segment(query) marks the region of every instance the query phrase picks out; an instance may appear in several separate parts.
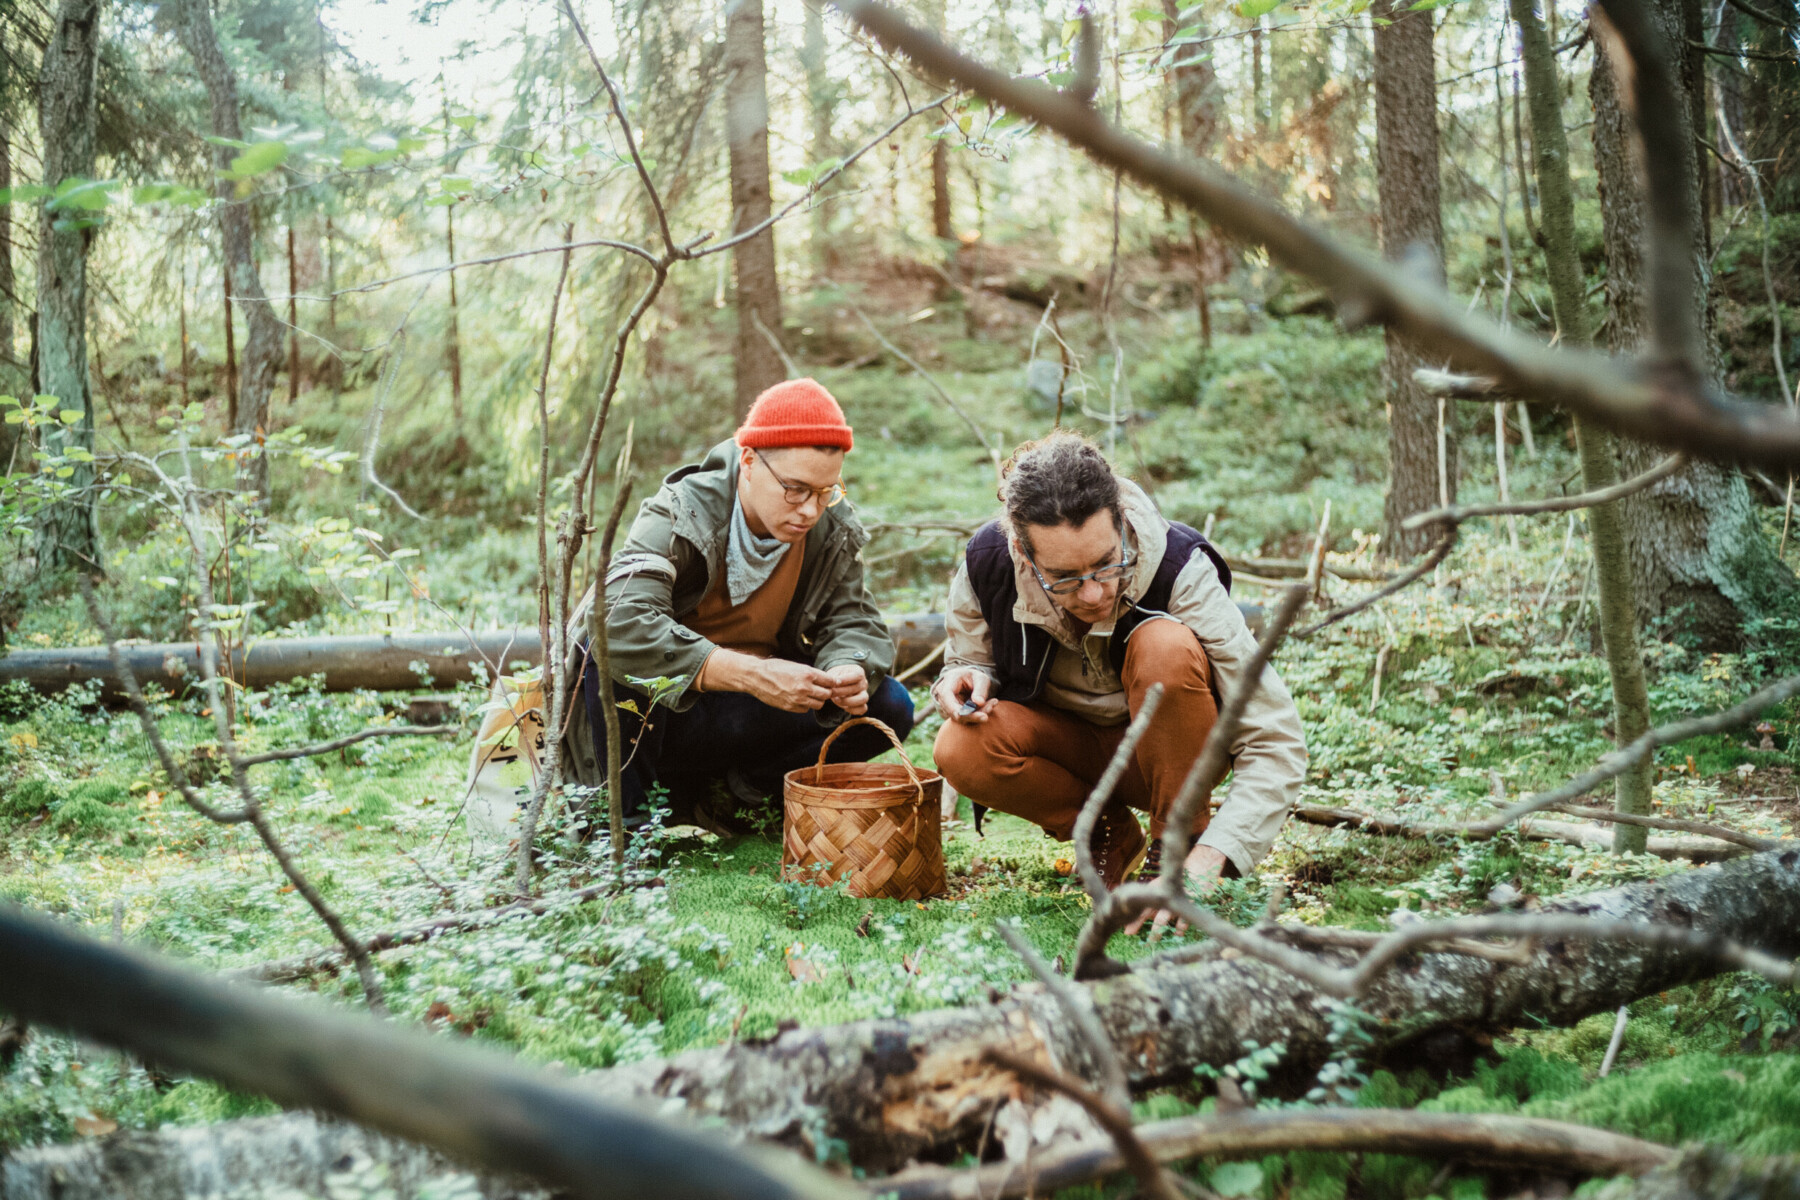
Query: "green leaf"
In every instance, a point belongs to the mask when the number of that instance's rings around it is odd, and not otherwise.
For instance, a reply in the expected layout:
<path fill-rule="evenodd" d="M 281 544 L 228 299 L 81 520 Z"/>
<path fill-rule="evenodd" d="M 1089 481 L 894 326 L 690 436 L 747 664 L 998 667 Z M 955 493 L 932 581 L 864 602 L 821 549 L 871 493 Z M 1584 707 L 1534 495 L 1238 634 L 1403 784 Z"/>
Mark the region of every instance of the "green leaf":
<path fill-rule="evenodd" d="M 340 165 L 347 170 L 355 170 L 384 165 L 392 161 L 399 156 L 399 151 L 393 148 L 377 150 L 362 146 L 353 146 L 345 149 L 340 156 Z"/>
<path fill-rule="evenodd" d="M 0 204 L 27 203 L 42 199 L 52 194 L 52 189 L 43 185 L 27 184 L 0 190 Z"/>
<path fill-rule="evenodd" d="M 104 209 L 108 202 L 108 193 L 120 187 L 119 181 L 93 181 L 77 178 L 64 179 L 57 185 L 54 196 L 46 206 L 46 210 L 54 212 L 96 212 Z"/>
<path fill-rule="evenodd" d="M 1213 56 L 1210 51 L 1189 56 L 1168 64 L 1166 69 L 1172 70 L 1204 62 L 1211 61 Z"/>
<path fill-rule="evenodd" d="M 424 138 L 408 135 L 397 139 L 396 148 L 402 155 L 426 149 L 427 143 Z"/>
<path fill-rule="evenodd" d="M 478 122 L 478 118 L 473 115 L 460 115 L 449 118 L 449 124 L 461 129 L 466 132 L 473 132 Z"/>
<path fill-rule="evenodd" d="M 208 196 L 200 190 L 174 183 L 155 183 L 137 187 L 132 194 L 133 202 L 137 204 L 167 203 L 182 207 L 196 208 L 206 202 Z"/>
<path fill-rule="evenodd" d="M 227 172 L 228 177 L 236 179 L 248 179 L 257 177 L 274 169 L 286 161 L 289 153 L 289 146 L 283 141 L 268 141 L 254 144 L 233 159 Z"/>
<path fill-rule="evenodd" d="M 1146 8 L 1138 8 L 1131 11 L 1129 15 L 1131 19 L 1138 22 L 1147 23 L 1154 21 L 1161 21 L 1165 15 L 1159 10 L 1154 10 Z"/>
<path fill-rule="evenodd" d="M 810 168 L 799 168 L 782 172 L 783 180 L 795 186 L 808 186 L 814 181 L 814 171 Z"/>
<path fill-rule="evenodd" d="M 71 426 L 77 424 L 81 419 L 83 415 L 82 410 L 68 409 L 64 409 L 59 411 L 59 417 L 63 424 Z"/>
<path fill-rule="evenodd" d="M 1211 1188 L 1220 1195 L 1229 1198 L 1248 1197 L 1261 1187 L 1263 1180 L 1263 1173 L 1260 1166 L 1253 1162 L 1233 1162 L 1222 1164 L 1211 1172 Z"/>
<path fill-rule="evenodd" d="M 1242 18 L 1253 20 L 1269 13 L 1279 6 L 1280 0 L 1240 0 L 1234 7 L 1234 11 Z"/>
<path fill-rule="evenodd" d="M 203 140 L 216 146 L 241 150 L 249 149 L 250 143 L 240 140 L 208 135 Z"/>
<path fill-rule="evenodd" d="M 26 416 L 25 410 L 15 409 L 7 412 L 4 418 L 4 422 L 9 425 L 16 425 L 24 423 Z"/>

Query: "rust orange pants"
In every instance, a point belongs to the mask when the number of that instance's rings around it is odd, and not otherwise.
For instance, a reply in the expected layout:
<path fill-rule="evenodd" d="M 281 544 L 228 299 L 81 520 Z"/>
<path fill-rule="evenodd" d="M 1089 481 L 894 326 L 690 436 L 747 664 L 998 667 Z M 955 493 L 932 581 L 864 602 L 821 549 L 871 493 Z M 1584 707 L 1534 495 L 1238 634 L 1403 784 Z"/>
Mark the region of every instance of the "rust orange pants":
<path fill-rule="evenodd" d="M 933 747 L 937 768 L 958 792 L 987 807 L 1031 820 L 1059 840 L 1069 840 L 1081 808 L 1124 736 L 1126 726 L 1100 726 L 1040 701 L 1027 704 L 1001 701 L 983 724 L 944 723 Z M 1210 685 L 1210 663 L 1195 633 L 1174 619 L 1152 619 L 1141 624 L 1129 637 L 1121 674 L 1130 713 L 1136 714 L 1149 687 L 1162 683 L 1163 699 L 1113 797 L 1150 815 L 1150 837 L 1159 838 L 1176 793 L 1217 719 L 1217 704 Z M 1192 834 L 1203 832 L 1211 810 L 1202 804 Z"/>

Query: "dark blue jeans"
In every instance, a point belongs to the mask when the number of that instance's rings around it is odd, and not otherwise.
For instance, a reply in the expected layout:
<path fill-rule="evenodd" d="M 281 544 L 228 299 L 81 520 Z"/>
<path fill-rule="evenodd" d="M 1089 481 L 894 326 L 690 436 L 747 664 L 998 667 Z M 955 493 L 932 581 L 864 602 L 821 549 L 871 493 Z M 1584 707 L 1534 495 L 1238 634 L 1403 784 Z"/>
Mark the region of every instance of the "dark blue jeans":
<path fill-rule="evenodd" d="M 656 707 L 646 718 L 623 708 L 619 713 L 624 756 L 630 762 L 621 779 L 624 808 L 629 817 L 648 813 L 647 791 L 656 783 L 668 788 L 678 812 L 734 767 L 745 781 L 779 803 L 785 773 L 817 762 L 821 747 L 843 714 L 833 704 L 818 712 L 791 713 L 768 706 L 749 694 L 728 692 L 701 693 L 691 708 L 681 712 Z M 905 686 L 889 676 L 872 693 L 866 714 L 884 722 L 904 741 L 914 723 L 914 706 Z M 861 725 L 844 733 L 831 746 L 828 762 L 864 762 L 891 748 L 881 731 Z M 591 671 L 584 672 L 584 690 L 597 757 L 603 765 L 606 759 L 605 729 L 601 720 L 597 681 Z M 615 685 L 617 699 L 633 698 L 644 710 L 646 698 L 627 686 Z"/>

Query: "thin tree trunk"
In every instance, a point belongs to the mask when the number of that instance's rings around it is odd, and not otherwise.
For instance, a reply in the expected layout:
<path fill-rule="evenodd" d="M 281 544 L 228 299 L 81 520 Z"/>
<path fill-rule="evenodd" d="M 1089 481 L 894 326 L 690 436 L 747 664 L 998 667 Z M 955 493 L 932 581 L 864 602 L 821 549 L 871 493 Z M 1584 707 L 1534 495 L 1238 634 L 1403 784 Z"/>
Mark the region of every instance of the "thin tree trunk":
<path fill-rule="evenodd" d="M 218 183 L 219 211 L 228 300 L 235 299 L 244 311 L 247 327 L 239 392 L 232 427 L 233 433 L 260 441 L 270 429 L 269 400 L 281 356 L 282 326 L 261 284 L 254 255 L 254 240 L 249 202 L 237 196 L 234 182 L 223 178 Z M 166 0 L 178 39 L 192 60 L 208 94 L 214 136 L 235 141 L 242 139 L 237 78 L 218 45 L 207 0 Z M 269 494 L 269 467 L 261 453 L 240 458 L 239 487 L 254 491 L 266 504 Z M 236 152 L 227 146 L 215 147 L 216 167 L 227 169 Z"/>
<path fill-rule="evenodd" d="M 236 430 L 239 406 L 234 317 L 230 293 L 229 272 L 222 277 L 223 299 L 224 333 L 226 354 L 225 377 L 227 396 L 227 431 Z"/>
<path fill-rule="evenodd" d="M 93 231 L 86 228 L 57 228 L 61 214 L 40 208 L 37 266 L 37 392 L 57 396 L 62 409 L 79 411 L 82 417 L 72 426 L 51 425 L 45 429 L 41 447 L 52 454 L 93 449 L 95 428 L 87 350 L 87 257 Z M 93 179 L 95 167 L 96 79 L 101 0 L 61 0 L 44 57 L 39 87 L 39 126 L 45 181 L 51 188 L 70 178 Z M 76 463 L 67 482 L 75 494 L 45 511 L 38 529 L 39 570 L 55 571 L 81 566 L 98 569 L 97 514 L 92 494 L 94 472 L 91 463 Z"/>
<path fill-rule="evenodd" d="M 297 404 L 300 376 L 299 328 L 297 310 L 297 273 L 295 231 L 290 222 L 287 232 L 288 304 L 288 398 L 291 407 Z"/>
<path fill-rule="evenodd" d="M 762 0 L 732 0 L 727 11 L 725 66 L 726 129 L 730 163 L 730 184 L 734 234 L 758 225 L 771 216 L 765 38 Z M 787 377 L 780 353 L 770 339 L 779 339 L 783 330 L 773 225 L 734 248 L 737 320 L 735 367 L 736 410 L 741 419 L 758 394 Z"/>
<path fill-rule="evenodd" d="M 342 391 L 343 375 L 338 338 L 336 285 L 337 279 L 335 250 L 336 234 L 333 217 L 327 216 L 325 226 L 325 254 L 327 298 L 326 323 L 326 338 L 333 351 L 327 363 L 333 394 L 334 411 Z"/>
<path fill-rule="evenodd" d="M 1201 57 L 1178 46 L 1172 51 L 1178 64 L 1172 72 L 1182 147 L 1195 158 L 1212 158 L 1224 121 L 1216 67 L 1210 55 L 1198 61 L 1181 61 Z M 1194 259 L 1194 290 L 1202 346 L 1209 349 L 1213 341 L 1210 302 L 1209 242 L 1201 222 L 1189 213 L 1189 237 Z M 1162 0 L 1164 42 L 1174 39 L 1181 27 L 1179 17 L 1183 7 L 1179 0 Z"/>
<path fill-rule="evenodd" d="M 976 1148 L 1002 1105 L 1018 1102 L 1015 1078 L 983 1057 L 994 1046 L 1092 1078 L 1092 1051 L 1057 999 L 1031 983 L 990 1003 L 781 1033 L 765 1042 L 738 1042 L 595 1072 L 583 1078 L 597 1098 L 666 1112 L 675 1107 L 757 1137 L 795 1144 L 824 1135 L 844 1141 L 851 1161 L 876 1173 L 915 1158 L 944 1161 Z M 1363 1061 L 1380 1062 L 1430 1039 L 1476 1035 L 1526 1024 L 1560 1026 L 1720 972 L 1722 963 L 1681 950 L 1627 942 L 1554 937 L 1524 941 L 1521 963 L 1443 952 L 1405 957 L 1356 1002 L 1375 1041 Z M 1135 1090 L 1193 1078 L 1196 1066 L 1223 1068 L 1243 1056 L 1245 1038 L 1286 1047 L 1271 1088 L 1306 1084 L 1324 1061 L 1341 1052 L 1329 998 L 1275 968 L 1215 944 L 1195 948 L 1189 962 L 1153 964 L 1102 982 L 1074 984 L 1124 1061 Z M 261 1175 L 263 1186 L 297 1186 L 316 1157 L 285 1152 L 319 1143 L 333 1127 L 308 1114 L 132 1135 L 127 1156 L 102 1139 L 15 1151 L 7 1161 L 8 1196 L 18 1200 L 91 1200 L 123 1194 L 180 1194 L 173 1183 L 199 1163 L 286 1163 L 283 1176 Z M 1714 939 L 1730 939 L 1785 958 L 1800 952 L 1800 853 L 1776 849 L 1713 868 L 1549 902 L 1545 913 L 1680 926 Z M 370 1139 L 364 1152 L 379 1161 L 417 1152 L 395 1139 Z M 139 1186 L 121 1191 L 120 1168 Z"/>
<path fill-rule="evenodd" d="M 1372 7 L 1376 89 L 1377 156 L 1382 250 L 1389 259 L 1416 258 L 1441 284 L 1444 280 L 1438 129 L 1436 121 L 1434 30 L 1431 11 L 1412 11 L 1389 0 L 1377 0 Z M 1438 403 L 1418 387 L 1413 372 L 1425 363 L 1412 348 L 1390 330 L 1386 337 L 1385 389 L 1388 398 L 1390 483 L 1385 506 L 1385 551 L 1397 559 L 1412 558 L 1436 541 L 1436 533 L 1428 528 L 1407 532 L 1400 526 L 1407 517 L 1440 504 Z M 1456 440 L 1451 429 L 1444 443 L 1444 492 L 1454 500 L 1458 470 Z"/>
<path fill-rule="evenodd" d="M 823 18 L 824 0 L 805 0 L 801 60 L 805 74 L 810 121 L 809 155 L 814 164 L 836 156 L 833 128 L 838 90 L 827 69 L 827 45 Z M 811 212 L 810 238 L 812 262 L 816 273 L 828 274 L 836 265 L 829 230 L 830 209 L 816 195 Z"/>
<path fill-rule="evenodd" d="M 1511 11 L 1520 34 L 1536 160 L 1542 238 L 1561 344 L 1584 349 L 1593 341 L 1576 238 L 1567 142 L 1560 111 L 1560 86 L 1551 42 L 1535 13 L 1533 0 L 1511 0 Z M 1591 508 L 1587 516 L 1599 595 L 1600 629 L 1613 690 L 1615 743 L 1623 746 L 1649 729 L 1650 713 L 1620 505 L 1617 501 Z M 1585 490 L 1597 490 L 1617 484 L 1620 476 L 1615 439 L 1611 433 L 1591 423 L 1574 418 Z M 1615 805 L 1620 812 L 1646 814 L 1650 809 L 1654 763 L 1649 759 L 1615 780 Z M 1614 828 L 1614 848 L 1620 852 L 1643 853 L 1649 830 L 1620 823 Z"/>
<path fill-rule="evenodd" d="M 1796 590 L 1793 576 L 1774 553 L 1740 472 L 1699 460 L 1681 472 L 1624 501 L 1623 522 L 1638 618 L 1642 626 L 1681 636 L 1708 650 L 1731 650 L 1742 646 L 1747 621 L 1792 610 Z M 1605 36 L 1596 40 L 1597 62 L 1589 80 L 1595 118 L 1593 139 L 1607 268 L 1608 343 L 1615 352 L 1637 353 L 1647 342 L 1644 186 L 1637 137 L 1615 77 Z M 1717 371 L 1710 320 L 1707 237 L 1699 222 L 1696 198 L 1692 284 L 1707 319 L 1705 370 Z M 1679 46 L 1687 28 L 1680 0 L 1646 0 L 1673 46 Z M 1653 447 L 1627 440 L 1620 445 L 1620 469 L 1626 476 L 1646 469 L 1661 457 Z M 1672 140 L 1691 156 L 1696 151 L 1692 135 Z M 1686 175 L 1699 183 L 1698 157 L 1693 157 Z"/>
<path fill-rule="evenodd" d="M 932 222 L 933 236 L 941 241 L 950 241 L 954 236 L 952 226 L 948 150 L 942 137 L 933 142 L 931 157 L 932 191 Z"/>
<path fill-rule="evenodd" d="M 179 308 L 179 338 L 182 403 L 184 410 L 189 402 L 190 343 L 187 320 L 189 299 L 186 272 L 186 260 L 184 255 L 182 262 Z"/>
<path fill-rule="evenodd" d="M 17 283 L 13 272 L 11 206 L 0 204 L 0 361 L 0 392 L 16 393 L 26 390 L 24 383 L 15 379 L 12 368 L 15 357 L 16 322 L 15 315 L 18 309 Z M 12 94 L 10 55 L 4 28 L 0 26 L 0 189 L 10 189 L 12 185 L 12 110 L 5 99 Z M 0 473 L 10 469 L 18 439 L 19 427 L 0 423 Z"/>
<path fill-rule="evenodd" d="M 464 421 L 462 364 L 460 349 L 459 309 L 456 273 L 453 268 L 449 273 L 449 303 L 446 352 L 451 386 L 453 425 L 460 436 Z M 456 262 L 455 253 L 453 204 L 446 207 L 446 242 L 448 262 Z"/>

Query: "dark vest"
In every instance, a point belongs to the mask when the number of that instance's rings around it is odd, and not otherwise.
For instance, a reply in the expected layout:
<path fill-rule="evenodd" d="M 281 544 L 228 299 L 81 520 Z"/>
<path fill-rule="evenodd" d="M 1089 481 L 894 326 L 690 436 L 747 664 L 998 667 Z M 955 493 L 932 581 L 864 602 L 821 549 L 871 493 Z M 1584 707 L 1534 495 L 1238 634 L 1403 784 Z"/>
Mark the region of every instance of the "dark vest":
<path fill-rule="evenodd" d="M 1048 631 L 1038 626 L 1020 624 L 1012 615 L 1018 592 L 1013 558 L 1007 536 L 997 519 L 980 528 L 968 544 L 966 560 L 970 581 L 989 628 L 996 672 L 999 677 L 998 699 L 1024 703 L 1038 698 L 1055 641 Z M 1147 591 L 1140 597 L 1128 597 L 1130 608 L 1116 620 L 1108 655 L 1114 671 L 1122 673 L 1127 642 L 1133 630 L 1152 615 L 1166 615 L 1175 580 L 1199 548 L 1211 559 L 1225 588 L 1230 591 L 1231 571 L 1224 558 L 1197 530 L 1178 522 L 1169 522 L 1166 550 Z"/>

